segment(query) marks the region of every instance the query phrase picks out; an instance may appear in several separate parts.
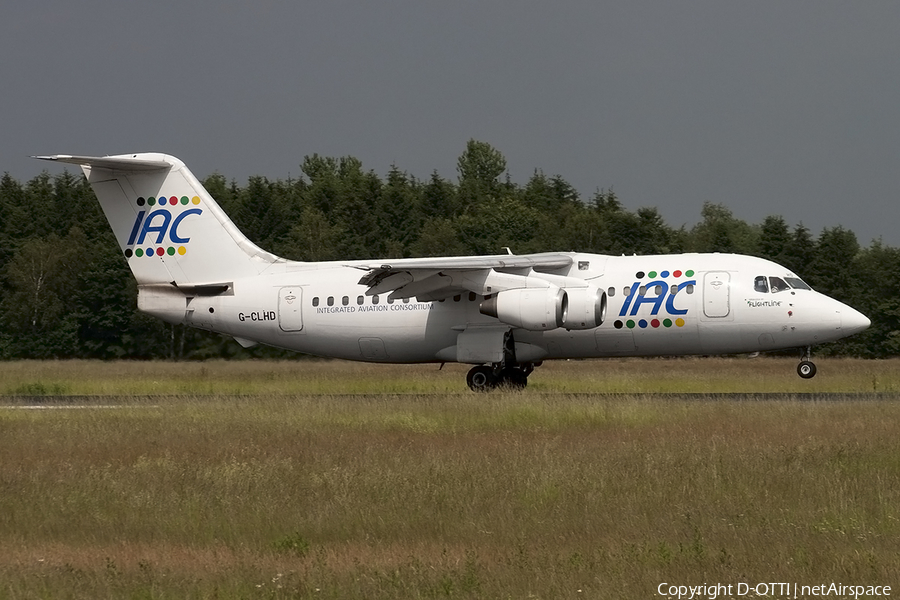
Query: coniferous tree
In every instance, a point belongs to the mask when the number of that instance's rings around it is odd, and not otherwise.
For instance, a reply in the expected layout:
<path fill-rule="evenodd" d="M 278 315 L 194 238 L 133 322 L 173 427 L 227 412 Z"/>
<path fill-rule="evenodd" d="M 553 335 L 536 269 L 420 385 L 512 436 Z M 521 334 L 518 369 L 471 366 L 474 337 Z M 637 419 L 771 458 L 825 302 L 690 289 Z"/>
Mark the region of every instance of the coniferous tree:
<path fill-rule="evenodd" d="M 808 228 L 807 228 L 800 223 L 794 228 L 791 237 L 784 250 L 782 264 L 801 277 L 805 279 L 809 277 L 810 273 L 811 265 L 815 256 L 816 247 L 815 242 Z"/>
<path fill-rule="evenodd" d="M 452 183 L 440 177 L 438 173 L 434 170 L 429 181 L 422 189 L 421 209 L 424 219 L 440 219 L 449 220 L 455 218 L 459 214 L 456 196 L 456 188 Z"/>
<path fill-rule="evenodd" d="M 417 237 L 422 221 L 419 196 L 419 187 L 416 181 L 399 170 L 396 166 L 392 166 L 376 207 L 376 219 L 381 236 L 385 242 L 386 258 L 401 258 L 409 256 L 410 247 Z"/>
<path fill-rule="evenodd" d="M 764 221 L 761 227 L 759 252 L 760 256 L 778 263 L 782 263 L 789 246 L 791 239 L 791 235 L 788 227 L 783 217 L 779 216 L 767 216 Z"/>

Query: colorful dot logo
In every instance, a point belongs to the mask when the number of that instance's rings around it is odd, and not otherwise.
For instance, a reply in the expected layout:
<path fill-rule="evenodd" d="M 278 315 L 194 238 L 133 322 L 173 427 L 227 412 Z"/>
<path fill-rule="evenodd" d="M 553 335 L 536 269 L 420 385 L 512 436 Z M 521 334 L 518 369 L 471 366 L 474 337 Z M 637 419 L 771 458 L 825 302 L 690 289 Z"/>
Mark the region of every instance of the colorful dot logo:
<path fill-rule="evenodd" d="M 693 277 L 695 273 L 693 270 L 688 270 L 683 272 L 680 270 L 675 270 L 670 273 L 667 269 L 659 272 L 654 270 L 647 273 L 640 271 L 636 272 L 635 277 L 640 280 L 644 278 L 645 276 L 655 280 L 657 277 L 664 278 L 668 278 L 670 275 L 675 278 L 679 278 L 683 276 L 688 277 Z"/>
<path fill-rule="evenodd" d="M 632 330 L 636 327 L 642 329 L 651 328 L 655 329 L 660 328 L 671 328 L 673 325 L 680 328 L 685 326 L 685 322 L 683 318 L 678 318 L 674 320 L 667 318 L 661 320 L 654 318 L 651 320 L 641 319 L 637 321 L 630 319 L 624 321 L 620 320 L 616 320 L 613 324 L 614 328 L 619 329 L 625 327 Z"/>
<path fill-rule="evenodd" d="M 173 241 L 186 243 L 188 239 L 180 239 L 176 234 L 176 228 L 185 217 L 191 214 L 200 214 L 201 210 L 193 208 L 187 211 L 173 210 L 191 205 L 196 206 L 201 204 L 201 198 L 195 195 L 191 197 L 185 195 L 179 196 L 173 195 L 168 197 L 160 196 L 138 197 L 135 202 L 136 206 L 143 209 L 138 212 L 128 244 L 133 244 L 139 233 L 141 234 L 136 243 L 142 244 L 145 236 L 150 240 L 151 238 L 161 242 L 166 235 Z M 188 249 L 183 245 L 164 246 L 128 248 L 123 252 L 126 258 L 135 257 L 139 258 L 146 257 L 184 256 Z M 146 207 L 156 207 L 166 207 L 166 210 L 147 211 Z M 166 213 L 151 224 L 150 221 L 158 212 Z"/>

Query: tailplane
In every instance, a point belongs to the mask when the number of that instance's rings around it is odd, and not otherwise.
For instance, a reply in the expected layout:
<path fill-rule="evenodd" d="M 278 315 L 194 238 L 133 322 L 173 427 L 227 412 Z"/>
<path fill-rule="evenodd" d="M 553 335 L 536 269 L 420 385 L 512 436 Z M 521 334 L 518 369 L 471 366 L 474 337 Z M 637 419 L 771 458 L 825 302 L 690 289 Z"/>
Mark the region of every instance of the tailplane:
<path fill-rule="evenodd" d="M 244 236 L 184 164 L 177 158 L 159 152 L 100 157 L 60 155 L 34 157 L 41 159 L 74 164 L 81 166 L 115 234 L 122 251 L 139 285 L 170 283 L 180 287 L 214 285 L 259 274 L 280 258 L 261 249 Z"/>

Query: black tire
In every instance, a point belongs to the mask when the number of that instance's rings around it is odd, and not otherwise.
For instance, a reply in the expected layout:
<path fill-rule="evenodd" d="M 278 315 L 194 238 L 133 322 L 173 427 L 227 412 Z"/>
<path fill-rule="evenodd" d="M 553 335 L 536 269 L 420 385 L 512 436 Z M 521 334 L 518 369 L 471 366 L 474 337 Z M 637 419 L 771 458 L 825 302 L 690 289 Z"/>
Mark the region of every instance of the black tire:
<path fill-rule="evenodd" d="M 525 389 L 527 385 L 527 375 L 521 368 L 506 368 L 501 371 L 500 376 L 500 384 L 509 388 L 517 390 Z"/>
<path fill-rule="evenodd" d="M 497 380 L 491 367 L 485 365 L 481 365 L 471 368 L 467 375 L 467 384 L 470 389 L 475 392 L 486 392 L 492 390 L 497 384 Z"/>
<path fill-rule="evenodd" d="M 797 371 L 800 377 L 805 379 L 809 379 L 815 376 L 817 371 L 815 364 L 810 361 L 804 360 L 798 364 Z"/>

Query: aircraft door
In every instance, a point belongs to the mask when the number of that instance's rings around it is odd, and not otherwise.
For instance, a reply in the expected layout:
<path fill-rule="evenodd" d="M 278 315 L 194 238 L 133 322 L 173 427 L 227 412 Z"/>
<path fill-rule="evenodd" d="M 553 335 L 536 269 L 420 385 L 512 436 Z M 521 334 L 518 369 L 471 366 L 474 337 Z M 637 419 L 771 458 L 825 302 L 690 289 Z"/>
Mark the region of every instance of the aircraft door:
<path fill-rule="evenodd" d="M 730 313 L 730 273 L 721 271 L 715 272 L 707 272 L 704 276 L 703 303 L 703 311 L 705 316 L 709 318 L 720 318 L 727 317 Z"/>
<path fill-rule="evenodd" d="M 294 332 L 301 331 L 303 327 L 302 318 L 302 289 L 299 285 L 295 287 L 284 287 L 279 290 L 278 311 L 279 326 L 283 332 Z"/>

